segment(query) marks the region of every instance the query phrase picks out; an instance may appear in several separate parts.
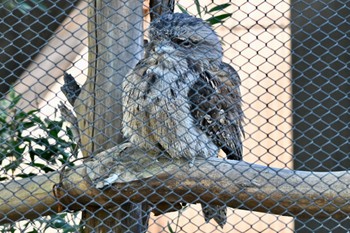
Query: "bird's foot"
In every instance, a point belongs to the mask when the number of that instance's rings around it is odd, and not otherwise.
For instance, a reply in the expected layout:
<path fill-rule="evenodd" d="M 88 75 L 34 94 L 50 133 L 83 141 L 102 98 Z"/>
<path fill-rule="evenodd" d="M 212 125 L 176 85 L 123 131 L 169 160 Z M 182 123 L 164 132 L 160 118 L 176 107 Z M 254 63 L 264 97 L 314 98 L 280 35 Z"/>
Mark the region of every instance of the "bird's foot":
<path fill-rule="evenodd" d="M 189 167 L 192 168 L 194 166 L 195 158 L 194 156 L 190 161 L 189 163 Z"/>

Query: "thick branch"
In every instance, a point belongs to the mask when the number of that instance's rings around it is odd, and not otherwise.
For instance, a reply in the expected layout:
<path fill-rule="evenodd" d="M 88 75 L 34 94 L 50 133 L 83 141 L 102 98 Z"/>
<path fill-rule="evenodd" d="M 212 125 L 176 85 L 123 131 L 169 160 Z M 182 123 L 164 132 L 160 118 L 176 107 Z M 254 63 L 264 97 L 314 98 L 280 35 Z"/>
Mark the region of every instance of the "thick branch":
<path fill-rule="evenodd" d="M 38 217 L 52 214 L 57 211 L 57 202 L 52 192 L 52 189 L 55 184 L 59 182 L 59 176 L 58 172 L 54 172 L 47 174 L 19 180 L 15 180 L 5 183 L 0 183 L 0 224 L 8 223 L 26 219 L 34 219 Z"/>
<path fill-rule="evenodd" d="M 70 200 L 62 199 L 65 204 L 73 209 L 79 209 L 87 205 L 102 205 L 111 206 L 117 203 L 121 203 L 128 199 L 134 202 L 144 201 L 144 197 L 148 197 L 149 203 L 158 204 L 165 201 L 172 203 L 183 202 L 193 203 L 200 202 L 208 202 L 218 204 L 225 203 L 230 207 L 262 212 L 306 218 L 314 217 L 319 218 L 333 217 L 340 218 L 347 216 L 350 212 L 350 189 L 349 185 L 350 175 L 349 171 L 331 172 L 316 172 L 294 171 L 286 169 L 277 169 L 243 162 L 222 160 L 214 158 L 207 160 L 197 160 L 192 168 L 185 160 L 170 160 L 165 158 L 155 161 L 149 158 L 141 151 L 129 149 L 123 150 L 129 144 L 124 144 L 124 148 L 120 147 L 113 148 L 96 156 L 96 160 L 88 162 L 74 169 L 64 172 L 63 188 Z M 0 205 L 0 223 L 8 222 L 9 219 L 16 220 L 24 213 L 26 218 L 32 218 L 42 214 L 49 214 L 56 203 L 47 185 L 57 181 L 56 175 L 38 176 L 34 181 L 27 179 L 2 184 L 0 188 L 0 196 L 4 204 Z M 46 206 L 46 208 L 37 208 L 40 206 Z M 38 213 L 31 216 L 31 212 Z M 15 195 L 10 196 L 14 191 Z M 41 200 L 46 200 L 42 204 Z"/>

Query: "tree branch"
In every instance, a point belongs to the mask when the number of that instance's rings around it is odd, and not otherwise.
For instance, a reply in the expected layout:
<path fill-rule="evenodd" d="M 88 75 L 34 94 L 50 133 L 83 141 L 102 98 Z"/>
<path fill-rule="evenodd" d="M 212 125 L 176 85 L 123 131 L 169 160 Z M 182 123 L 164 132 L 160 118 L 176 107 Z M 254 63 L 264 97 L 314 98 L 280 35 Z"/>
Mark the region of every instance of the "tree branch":
<path fill-rule="evenodd" d="M 58 172 L 52 172 L 52 173 L 19 180 L 15 180 L 5 183 L 0 183 L 0 225 L 26 219 L 34 219 L 38 217 L 53 214 L 57 211 L 57 201 L 52 193 L 52 189 L 55 184 L 59 182 L 59 176 Z"/>
<path fill-rule="evenodd" d="M 122 203 L 127 199 L 134 202 L 144 201 L 146 196 L 149 203 L 158 205 L 157 213 L 166 208 L 161 203 L 165 201 L 171 203 L 185 202 L 189 203 L 208 202 L 219 205 L 223 203 L 230 207 L 281 215 L 295 216 L 301 218 L 324 218 L 329 217 L 342 218 L 350 214 L 350 189 L 349 185 L 350 175 L 349 171 L 329 172 L 317 172 L 295 171 L 284 169 L 279 169 L 238 161 L 229 161 L 213 158 L 206 160 L 196 160 L 194 166 L 190 167 L 187 160 L 171 160 L 164 156 L 155 161 L 147 156 L 143 151 L 129 147 L 131 144 L 124 144 L 96 155 L 95 159 L 73 169 L 66 170 L 63 174 L 62 189 L 68 199 L 64 198 L 60 200 L 71 209 L 77 210 L 87 205 L 112 207 L 115 203 Z M 3 203 L 9 203 L 5 205 L 0 205 L 0 223 L 16 220 L 23 214 L 28 218 L 32 218 L 42 214 L 52 213 L 47 209 L 54 209 L 56 204 L 48 187 L 58 180 L 56 173 L 43 176 L 5 183 L 0 186 L 0 196 Z M 46 208 L 38 208 L 38 206 L 46 206 Z M 31 211 L 37 214 L 30 215 Z M 25 192 L 29 195 L 21 195 Z"/>

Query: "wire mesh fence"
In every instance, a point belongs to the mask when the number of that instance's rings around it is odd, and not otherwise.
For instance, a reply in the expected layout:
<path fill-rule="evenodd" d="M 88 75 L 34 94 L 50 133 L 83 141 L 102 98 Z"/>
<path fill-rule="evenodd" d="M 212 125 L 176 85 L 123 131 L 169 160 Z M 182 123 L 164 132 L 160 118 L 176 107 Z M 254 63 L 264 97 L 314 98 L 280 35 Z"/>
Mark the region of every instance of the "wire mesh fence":
<path fill-rule="evenodd" d="M 176 169 L 184 171 L 193 166 L 200 171 L 207 171 L 195 163 L 198 158 L 209 157 L 232 159 L 279 169 L 291 169 L 295 170 L 328 172 L 345 171 L 349 166 L 349 63 L 350 1 L 283 0 L 277 1 L 136 1 L 22 1 L 2 0 L 1 4 L 0 71 L 0 159 L 1 163 L 0 228 L 2 232 L 256 232 L 348 232 L 350 228 L 348 212 L 342 212 L 350 201 L 342 198 L 347 191 L 331 187 L 322 193 L 316 183 L 309 183 L 310 189 L 323 195 L 338 190 L 326 203 L 318 203 L 322 207 L 332 206 L 334 212 L 341 211 L 338 215 L 322 209 L 313 216 L 302 218 L 303 212 L 292 214 L 275 203 L 266 208 L 266 203 L 275 198 L 273 194 L 266 198 L 251 197 L 246 200 L 256 204 L 249 209 L 239 195 L 225 203 L 205 198 L 233 192 L 221 186 L 224 179 L 216 176 L 223 173 L 213 169 L 206 176 L 217 179 L 211 183 L 205 178 L 198 183 L 218 185 L 220 191 L 210 187 L 199 195 L 194 191 L 195 203 L 171 202 L 182 195 L 170 190 L 154 205 L 158 189 L 144 196 L 141 204 L 131 204 L 135 196 L 144 194 L 131 186 L 122 203 L 114 204 L 113 194 L 106 194 L 107 204 L 99 206 L 92 202 L 76 205 L 85 195 L 61 195 L 57 188 L 68 170 L 79 174 L 81 166 L 104 156 L 108 163 L 101 161 L 96 164 L 112 163 L 103 151 L 131 140 L 132 148 L 140 148 L 148 159 L 136 161 L 140 174 L 152 163 L 158 164 L 164 158 L 185 158 L 189 161 Z M 103 185 L 102 192 L 115 189 L 109 187 L 120 175 L 107 177 L 102 174 Z M 348 181 L 334 173 L 336 187 L 339 182 L 347 187 Z M 286 196 L 299 188 L 296 184 L 284 191 Z M 129 164 L 128 158 L 116 156 L 113 160 Z M 85 192 L 83 180 L 72 185 Z M 315 200 L 300 196 L 300 203 Z M 339 198 L 344 202 L 340 208 L 334 204 Z M 235 202 L 236 208 L 221 207 Z M 173 8 L 178 14 L 165 16 Z M 91 178 L 95 166 L 85 175 Z M 240 175 L 250 178 L 248 170 Z M 242 195 L 247 191 L 248 187 L 242 187 Z M 180 180 L 173 188 L 183 185 Z M 267 185 L 273 186 L 275 177 Z M 305 204 L 294 208 L 307 208 Z M 299 182 L 309 182 L 307 177 Z M 66 206 L 67 200 L 73 206 Z M 206 221 L 207 216 L 215 218 Z"/>

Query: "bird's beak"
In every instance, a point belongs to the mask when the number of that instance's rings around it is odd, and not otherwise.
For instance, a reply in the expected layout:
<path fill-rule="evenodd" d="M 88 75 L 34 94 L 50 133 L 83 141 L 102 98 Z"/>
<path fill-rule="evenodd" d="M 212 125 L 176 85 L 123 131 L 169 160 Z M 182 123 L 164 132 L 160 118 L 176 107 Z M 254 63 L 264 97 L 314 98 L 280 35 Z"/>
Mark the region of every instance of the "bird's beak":
<path fill-rule="evenodd" d="M 164 43 L 160 43 L 160 44 L 155 46 L 154 50 L 156 53 L 161 55 L 162 54 L 170 54 L 175 51 L 174 47 L 169 44 L 170 43 L 162 42 Z"/>

